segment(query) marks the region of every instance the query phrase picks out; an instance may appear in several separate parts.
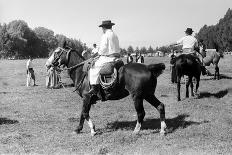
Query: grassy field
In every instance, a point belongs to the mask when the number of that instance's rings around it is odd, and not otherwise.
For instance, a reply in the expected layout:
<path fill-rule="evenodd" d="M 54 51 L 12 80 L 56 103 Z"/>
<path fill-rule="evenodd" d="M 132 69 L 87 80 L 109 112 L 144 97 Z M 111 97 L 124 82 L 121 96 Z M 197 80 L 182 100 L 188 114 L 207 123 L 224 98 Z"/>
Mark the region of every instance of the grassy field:
<path fill-rule="evenodd" d="M 182 83 L 181 92 L 181 97 L 182 101 L 176 102 L 176 85 L 170 83 L 169 57 L 163 58 L 153 57 L 144 59 L 147 64 L 154 63 L 165 62 L 166 66 L 166 70 L 158 79 L 158 83 L 156 91 L 156 96 L 166 105 L 166 111 L 167 135 L 162 138 L 159 134 L 160 123 L 158 111 L 145 101 L 144 103 L 146 114 L 142 130 L 139 135 L 131 135 L 136 123 L 136 113 L 132 101 L 130 97 L 117 101 L 98 102 L 91 110 L 90 115 L 96 126 L 98 134 L 94 137 L 90 137 L 90 130 L 86 122 L 82 134 L 76 134 L 73 132 L 76 128 L 78 124 L 81 107 L 81 99 L 76 93 L 72 93 L 73 87 L 69 87 L 65 89 L 45 89 L 45 79 L 46 73 L 44 65 L 46 60 L 42 59 L 34 60 L 36 80 L 38 86 L 34 87 L 26 87 L 26 60 L 0 60 L 0 154 L 97 154 L 161 154 L 165 155 L 186 154 L 232 154 L 232 66 L 232 56 L 226 56 L 220 61 L 219 65 L 222 76 L 221 80 L 212 80 L 212 77 L 202 77 L 200 83 L 200 95 L 199 99 L 190 98 L 186 100 L 184 97 L 185 87 Z M 66 74 L 62 72 L 62 81 L 68 85 L 72 83 Z M 209 67 L 210 72 L 214 72 L 213 67 Z"/>

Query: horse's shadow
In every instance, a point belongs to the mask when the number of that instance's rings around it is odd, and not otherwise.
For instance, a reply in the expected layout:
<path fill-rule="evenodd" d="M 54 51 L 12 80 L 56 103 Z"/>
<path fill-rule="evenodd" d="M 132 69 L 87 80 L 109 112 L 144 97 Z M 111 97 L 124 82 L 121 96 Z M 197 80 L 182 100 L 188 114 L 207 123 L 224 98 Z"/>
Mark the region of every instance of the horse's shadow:
<path fill-rule="evenodd" d="M 213 97 L 218 98 L 222 98 L 226 95 L 227 95 L 230 90 L 232 90 L 232 89 L 224 89 L 226 90 L 222 90 L 218 92 L 214 93 L 204 92 L 200 92 L 199 97 L 198 95 L 198 99 L 205 98 Z"/>
<path fill-rule="evenodd" d="M 67 88 L 74 87 L 74 84 L 73 83 L 65 84 L 67 83 L 62 83 L 63 87 Z"/>
<path fill-rule="evenodd" d="M 224 74 L 220 74 L 219 79 L 232 79 L 232 77 L 228 76 Z M 214 77 L 213 73 L 212 75 L 207 75 L 211 77 L 212 78 L 201 79 L 202 81 L 215 80 Z"/>
<path fill-rule="evenodd" d="M 195 125 L 199 125 L 203 123 L 208 123 L 208 121 L 199 122 L 189 121 L 185 121 L 185 118 L 190 116 L 186 114 L 181 114 L 176 117 L 167 119 L 165 121 L 167 125 L 167 133 L 172 133 L 178 129 L 181 128 L 187 128 L 188 126 Z M 134 128 L 136 124 L 136 121 L 114 121 L 116 122 L 108 123 L 105 129 L 101 129 L 98 131 L 100 134 L 104 132 L 110 132 L 118 130 L 129 130 L 133 131 Z M 143 122 L 142 127 L 142 129 L 148 130 L 146 129 L 154 130 L 154 132 L 158 133 L 160 128 L 160 119 L 147 119 Z"/>
<path fill-rule="evenodd" d="M 232 77 L 228 76 L 224 74 L 220 74 L 220 79 L 232 79 Z"/>
<path fill-rule="evenodd" d="M 11 124 L 15 124 L 20 122 L 17 120 L 13 120 L 6 118 L 0 118 L 0 125 L 7 124 L 5 125 Z"/>

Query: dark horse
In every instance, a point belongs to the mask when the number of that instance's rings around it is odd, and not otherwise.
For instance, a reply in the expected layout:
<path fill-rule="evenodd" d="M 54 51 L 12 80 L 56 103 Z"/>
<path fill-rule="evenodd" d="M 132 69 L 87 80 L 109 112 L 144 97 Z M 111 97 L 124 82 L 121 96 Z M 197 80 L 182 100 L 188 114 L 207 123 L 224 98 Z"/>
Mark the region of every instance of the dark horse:
<path fill-rule="evenodd" d="M 165 65 L 163 63 L 157 64 L 153 64 L 147 65 L 135 63 L 130 63 L 123 66 L 119 68 L 118 73 L 118 77 L 117 90 L 111 93 L 114 93 L 120 92 L 114 100 L 118 100 L 127 96 L 130 94 L 134 102 L 134 104 L 137 114 L 137 123 L 134 132 L 135 134 L 139 132 L 144 118 L 145 114 L 143 103 L 143 98 L 147 101 L 158 110 L 160 114 L 161 128 L 160 133 L 163 135 L 165 132 L 166 125 L 165 122 L 165 109 L 164 104 L 159 101 L 154 95 L 157 83 L 157 78 L 162 72 L 165 68 Z M 79 125 L 75 131 L 78 133 L 82 130 L 85 119 L 86 120 L 91 130 L 91 134 L 92 136 L 96 134 L 95 127 L 90 118 L 89 114 L 92 104 L 95 104 L 97 100 L 99 100 L 96 96 L 92 96 L 88 93 L 90 89 L 88 74 L 83 71 L 84 66 L 83 65 L 85 61 L 83 57 L 76 51 L 72 50 L 67 51 L 63 49 L 59 48 L 61 50 L 55 50 L 53 64 L 63 65 L 69 68 L 69 73 L 70 77 L 74 83 L 76 89 L 83 100 L 83 104 L 82 109 L 80 116 L 80 120 Z"/>
<path fill-rule="evenodd" d="M 199 85 L 201 72 L 201 66 L 196 57 L 190 54 L 183 54 L 176 57 L 174 65 L 175 73 L 176 71 L 177 81 L 177 100 L 180 101 L 180 84 L 181 78 L 183 75 L 187 75 L 188 77 L 188 79 L 186 83 L 186 98 L 190 97 L 189 96 L 189 84 L 191 87 L 191 96 L 193 96 L 195 95 L 193 91 L 193 85 L 192 78 L 195 77 L 196 81 L 195 93 L 197 93 Z"/>

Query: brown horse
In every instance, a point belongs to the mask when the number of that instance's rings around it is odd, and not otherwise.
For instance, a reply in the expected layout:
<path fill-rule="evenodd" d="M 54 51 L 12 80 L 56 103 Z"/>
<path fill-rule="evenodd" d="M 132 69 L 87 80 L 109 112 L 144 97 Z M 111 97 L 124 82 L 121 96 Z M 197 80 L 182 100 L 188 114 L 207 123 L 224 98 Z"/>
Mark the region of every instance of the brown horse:
<path fill-rule="evenodd" d="M 213 64 L 215 68 L 214 79 L 218 79 L 219 81 L 220 76 L 218 64 L 220 60 L 220 58 L 223 58 L 223 54 L 222 52 L 218 52 L 218 48 L 217 47 L 215 51 L 210 51 L 206 52 L 205 50 L 201 52 L 201 54 L 203 57 L 203 62 L 205 66 L 210 66 L 210 64 Z"/>
<path fill-rule="evenodd" d="M 115 97 L 111 98 L 108 98 L 108 100 L 118 100 L 127 96 L 130 94 L 134 102 L 134 104 L 137 114 L 137 123 L 133 133 L 139 133 L 145 114 L 143 103 L 144 98 L 147 101 L 158 110 L 160 114 L 161 128 L 160 132 L 163 136 L 166 127 L 165 120 L 165 109 L 164 104 L 159 101 L 154 95 L 157 83 L 157 78 L 162 72 L 165 68 L 164 63 L 147 65 L 135 63 L 129 63 L 131 64 L 122 65 L 118 71 L 117 82 L 115 86 L 117 89 L 110 93 Z M 80 116 L 80 120 L 79 125 L 75 131 L 78 133 L 82 130 L 85 119 L 86 120 L 91 130 L 91 134 L 92 136 L 96 134 L 95 127 L 90 118 L 89 113 L 92 104 L 95 104 L 99 98 L 88 93 L 90 89 L 88 74 L 83 69 L 85 65 L 83 65 L 85 61 L 84 59 L 77 51 L 71 50 L 68 51 L 60 48 L 60 50 L 55 50 L 53 64 L 63 65 L 69 68 L 69 74 L 79 94 L 82 98 L 83 102 L 82 110 Z M 101 88 L 101 91 L 105 91 L 105 90 Z"/>

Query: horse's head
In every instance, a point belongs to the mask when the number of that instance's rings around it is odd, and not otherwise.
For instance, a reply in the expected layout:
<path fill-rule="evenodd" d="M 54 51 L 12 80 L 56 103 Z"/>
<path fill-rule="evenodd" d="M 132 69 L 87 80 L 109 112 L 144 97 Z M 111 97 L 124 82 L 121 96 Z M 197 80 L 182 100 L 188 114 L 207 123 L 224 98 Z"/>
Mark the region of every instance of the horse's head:
<path fill-rule="evenodd" d="M 52 54 L 48 60 L 49 60 L 52 65 L 56 66 L 60 66 L 62 65 L 67 66 L 68 57 L 70 50 L 68 50 L 58 47 Z"/>

